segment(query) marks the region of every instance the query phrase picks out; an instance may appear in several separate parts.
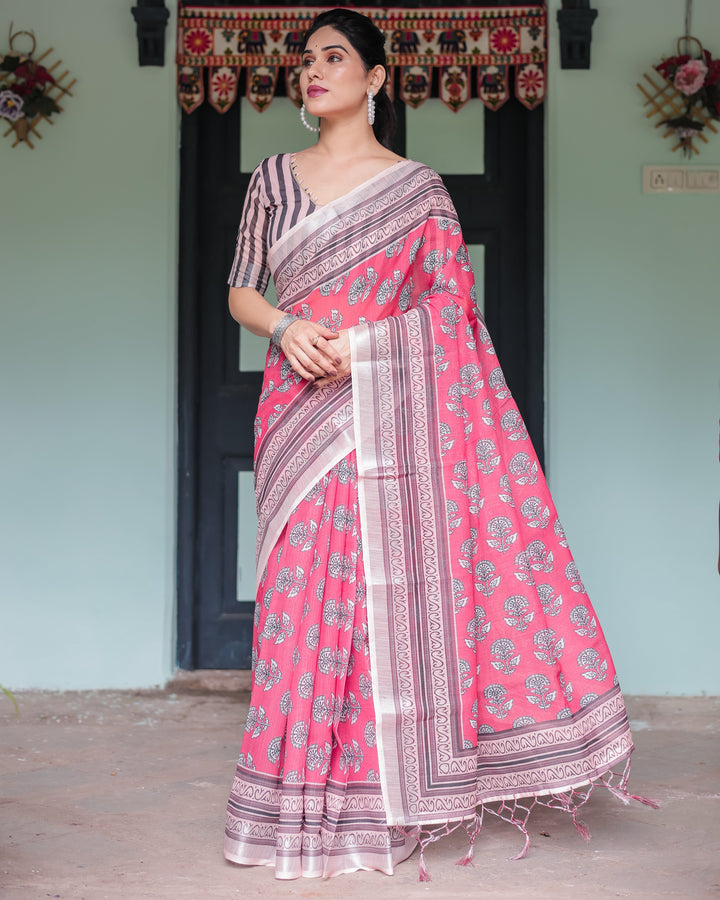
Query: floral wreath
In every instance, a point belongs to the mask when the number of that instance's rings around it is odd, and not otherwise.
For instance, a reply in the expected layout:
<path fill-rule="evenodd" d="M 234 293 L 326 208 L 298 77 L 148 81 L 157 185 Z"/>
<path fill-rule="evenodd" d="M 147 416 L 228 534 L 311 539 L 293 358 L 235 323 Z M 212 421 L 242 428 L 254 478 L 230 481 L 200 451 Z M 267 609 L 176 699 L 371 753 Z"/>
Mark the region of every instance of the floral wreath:
<path fill-rule="evenodd" d="M 672 115 L 661 122 L 677 135 L 684 153 L 688 154 L 692 147 L 692 138 L 702 132 L 708 118 L 720 120 L 720 58 L 713 59 L 709 51 L 705 50 L 699 40 L 691 36 L 687 36 L 678 40 L 677 47 L 678 55 L 666 59 L 654 67 L 667 81 L 672 83 L 682 96 L 685 108 L 679 115 Z M 698 45 L 700 53 L 699 58 L 693 58 L 689 53 L 679 54 L 681 40 L 692 41 Z M 698 113 L 705 112 L 705 122 L 699 118 Z"/>
<path fill-rule="evenodd" d="M 74 80 L 66 87 L 59 83 L 68 75 L 66 71 L 58 80 L 50 73 L 59 63 L 48 69 L 32 58 L 37 46 L 33 32 L 25 31 L 12 32 L 11 23 L 9 40 L 10 52 L 0 56 L 0 119 L 6 119 L 11 126 L 6 135 L 14 131 L 16 136 L 16 143 L 25 142 L 32 147 L 29 137 L 32 132 L 40 138 L 35 126 L 40 118 L 46 119 L 62 110 L 50 92 L 54 91 L 59 96 L 70 93 L 69 88 L 74 84 Z M 13 43 L 21 34 L 29 37 L 33 44 L 29 53 L 21 53 L 13 48 Z M 51 51 L 49 50 L 39 58 L 44 59 Z"/>

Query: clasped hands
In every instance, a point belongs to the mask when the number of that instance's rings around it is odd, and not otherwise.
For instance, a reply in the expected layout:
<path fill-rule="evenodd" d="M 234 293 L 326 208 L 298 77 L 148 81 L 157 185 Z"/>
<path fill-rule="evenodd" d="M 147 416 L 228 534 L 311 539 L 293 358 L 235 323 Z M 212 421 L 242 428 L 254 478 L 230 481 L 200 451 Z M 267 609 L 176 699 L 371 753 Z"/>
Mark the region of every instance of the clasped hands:
<path fill-rule="evenodd" d="M 319 386 L 324 386 L 350 374 L 350 344 L 347 330 L 336 332 L 310 320 L 298 319 L 287 327 L 280 340 L 280 347 L 294 370 L 303 378 Z"/>

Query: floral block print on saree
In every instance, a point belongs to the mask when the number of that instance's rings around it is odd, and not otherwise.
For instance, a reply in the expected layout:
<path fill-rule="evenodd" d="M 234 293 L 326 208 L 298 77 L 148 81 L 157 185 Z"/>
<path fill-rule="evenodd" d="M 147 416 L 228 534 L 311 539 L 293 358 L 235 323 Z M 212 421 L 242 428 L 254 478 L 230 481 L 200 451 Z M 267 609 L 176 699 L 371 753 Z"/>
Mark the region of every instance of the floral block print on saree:
<path fill-rule="evenodd" d="M 466 827 L 473 843 L 485 811 L 500 815 L 523 830 L 531 806 L 542 803 L 575 815 L 598 781 L 626 800 L 627 763 L 633 746 L 611 656 L 573 559 L 534 451 L 475 303 L 473 274 L 452 203 L 439 177 L 424 165 L 404 160 L 335 202 L 304 216 L 270 248 L 269 259 L 282 309 L 351 331 L 352 376 L 318 390 L 295 376 L 281 352 L 270 349 L 256 427 L 259 579 L 252 704 L 228 811 L 226 854 L 235 861 L 275 865 L 278 877 L 334 874 L 362 867 L 392 872 L 394 863 L 455 827 Z"/>

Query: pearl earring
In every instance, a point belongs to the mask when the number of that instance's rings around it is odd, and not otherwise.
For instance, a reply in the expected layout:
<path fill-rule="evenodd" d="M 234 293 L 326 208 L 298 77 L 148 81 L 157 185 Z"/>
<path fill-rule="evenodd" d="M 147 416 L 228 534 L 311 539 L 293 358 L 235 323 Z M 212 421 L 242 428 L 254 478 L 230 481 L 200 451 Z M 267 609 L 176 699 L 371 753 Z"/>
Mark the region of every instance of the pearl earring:
<path fill-rule="evenodd" d="M 368 103 L 368 121 L 369 125 L 373 125 L 375 121 L 375 103 L 373 91 L 368 91 L 367 99 Z"/>
<path fill-rule="evenodd" d="M 300 115 L 303 125 L 309 130 L 315 132 L 319 132 L 321 127 L 316 127 L 308 123 L 306 116 L 306 109 L 304 104 L 303 104 L 300 111 Z"/>

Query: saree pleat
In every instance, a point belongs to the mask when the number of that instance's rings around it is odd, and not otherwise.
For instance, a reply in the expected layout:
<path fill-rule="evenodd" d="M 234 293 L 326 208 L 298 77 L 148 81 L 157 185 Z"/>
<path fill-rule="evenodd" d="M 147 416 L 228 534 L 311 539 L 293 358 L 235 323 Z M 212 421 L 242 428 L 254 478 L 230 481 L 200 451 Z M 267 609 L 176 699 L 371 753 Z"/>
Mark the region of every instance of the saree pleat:
<path fill-rule="evenodd" d="M 228 807 L 225 855 L 238 863 L 275 865 L 276 877 L 327 876 L 369 867 L 392 874 L 394 864 L 411 853 L 415 843 L 387 825 L 379 782 L 370 673 L 365 584 L 359 527 L 355 454 L 351 454 L 320 479 L 291 515 L 258 589 L 254 659 L 254 687 L 242 751 Z"/>
<path fill-rule="evenodd" d="M 472 848 L 486 810 L 523 830 L 536 803 L 569 812 L 583 837 L 588 833 L 576 815 L 597 782 L 625 800 L 632 739 L 612 658 L 577 568 L 527 432 L 504 378 L 475 299 L 474 278 L 454 208 L 437 174 L 408 160 L 300 220 L 270 248 L 269 258 L 282 309 L 350 332 L 351 376 L 319 389 L 301 381 L 278 350 L 270 348 L 256 424 L 256 490 L 258 501 L 258 582 L 251 705 L 228 810 L 225 855 L 234 862 L 275 865 L 277 877 L 326 876 L 368 867 L 389 873 L 419 845 L 422 852 L 427 843 L 459 826 L 467 829 Z"/>

